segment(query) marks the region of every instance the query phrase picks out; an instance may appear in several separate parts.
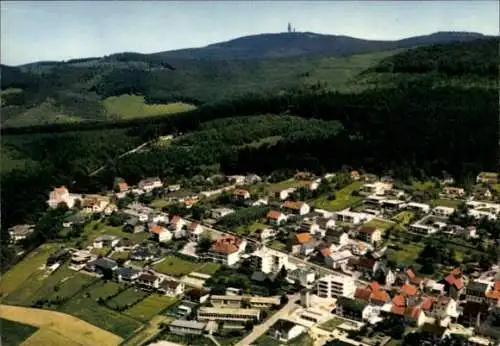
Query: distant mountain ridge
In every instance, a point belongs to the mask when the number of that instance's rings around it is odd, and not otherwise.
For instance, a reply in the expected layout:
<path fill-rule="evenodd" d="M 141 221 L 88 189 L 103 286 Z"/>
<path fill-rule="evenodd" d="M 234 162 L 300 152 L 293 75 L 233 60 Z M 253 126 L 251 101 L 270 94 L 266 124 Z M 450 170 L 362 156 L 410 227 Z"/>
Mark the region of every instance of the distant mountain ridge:
<path fill-rule="evenodd" d="M 290 33 L 269 33 L 239 37 L 228 41 L 211 44 L 200 48 L 190 48 L 147 54 L 128 52 L 114 54 L 100 58 L 87 58 L 71 59 L 64 63 L 77 65 L 107 62 L 112 61 L 116 62 L 135 61 L 146 62 L 155 66 L 156 63 L 169 65 L 161 67 L 172 68 L 168 63 L 180 60 L 233 60 L 279 58 L 306 56 L 328 56 L 335 57 L 389 50 L 412 48 L 417 46 L 458 42 L 466 42 L 489 37 L 480 33 L 470 32 L 438 32 L 427 35 L 416 36 L 398 40 L 370 40 L 340 35 L 329 35 L 310 32 L 292 32 Z M 30 68 L 39 65 L 47 66 L 60 64 L 64 62 L 43 61 L 25 64 L 18 67 Z"/>

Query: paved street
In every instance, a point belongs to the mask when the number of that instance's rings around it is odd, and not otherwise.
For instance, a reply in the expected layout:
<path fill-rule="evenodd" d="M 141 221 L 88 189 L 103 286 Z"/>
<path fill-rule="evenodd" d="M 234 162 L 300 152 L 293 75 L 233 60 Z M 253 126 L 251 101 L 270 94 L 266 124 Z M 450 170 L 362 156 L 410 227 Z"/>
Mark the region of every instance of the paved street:
<path fill-rule="evenodd" d="M 283 308 L 277 312 L 263 323 L 254 327 L 253 331 L 243 339 L 234 346 L 247 346 L 252 345 L 252 343 L 265 333 L 275 322 L 281 318 L 286 317 L 296 306 L 295 301 L 300 298 L 300 294 L 288 295 L 289 300 L 287 304 Z"/>

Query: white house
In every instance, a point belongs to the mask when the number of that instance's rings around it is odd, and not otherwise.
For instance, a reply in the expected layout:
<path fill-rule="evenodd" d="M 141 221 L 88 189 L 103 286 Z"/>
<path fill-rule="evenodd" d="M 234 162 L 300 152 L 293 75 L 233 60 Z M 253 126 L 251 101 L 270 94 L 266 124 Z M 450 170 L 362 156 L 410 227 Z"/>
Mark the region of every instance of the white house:
<path fill-rule="evenodd" d="M 159 213 L 152 216 L 151 219 L 152 223 L 158 224 L 159 223 L 164 223 L 164 224 L 168 223 L 169 219 L 167 214 L 163 213 Z"/>
<path fill-rule="evenodd" d="M 468 211 L 468 215 L 473 217 L 476 219 L 480 219 L 485 218 L 489 220 L 496 220 L 497 218 L 497 216 L 491 212 L 474 209 L 469 209 Z"/>
<path fill-rule="evenodd" d="M 163 184 L 159 177 L 152 177 L 154 178 L 149 178 L 142 180 L 138 183 L 138 187 L 143 190 L 147 192 L 149 192 L 156 188 L 160 188 L 163 187 Z"/>
<path fill-rule="evenodd" d="M 109 197 L 105 196 L 95 195 L 86 195 L 83 199 L 82 203 L 83 211 L 90 213 L 98 213 L 103 212 L 110 203 L 110 201 Z"/>
<path fill-rule="evenodd" d="M 161 242 L 166 242 L 170 241 L 173 237 L 173 234 L 168 230 L 164 227 L 157 225 L 153 225 L 151 226 L 150 227 L 150 231 L 153 235 L 156 241 Z"/>
<path fill-rule="evenodd" d="M 261 206 L 268 205 L 268 199 L 266 198 L 262 198 L 257 200 L 253 202 L 252 201 L 252 206 Z"/>
<path fill-rule="evenodd" d="M 211 216 L 215 219 L 219 219 L 234 212 L 234 210 L 233 209 L 221 207 L 222 208 L 216 208 L 211 210 Z"/>
<path fill-rule="evenodd" d="M 365 184 L 361 187 L 359 192 L 364 195 L 372 195 L 372 194 L 376 195 L 381 196 L 385 194 L 385 191 L 389 190 L 392 188 L 392 184 L 388 183 L 380 182 L 374 182 L 376 183 L 371 183 Z"/>
<path fill-rule="evenodd" d="M 282 213 L 278 211 L 270 210 L 267 214 L 266 218 L 269 224 L 274 226 L 278 226 L 280 225 L 287 220 L 287 216 Z"/>
<path fill-rule="evenodd" d="M 175 238 L 181 238 L 185 237 L 187 232 L 186 231 L 184 226 L 187 225 L 187 221 L 182 218 L 181 217 L 176 215 L 170 220 L 169 229 L 173 234 Z"/>
<path fill-rule="evenodd" d="M 188 227 L 188 236 L 189 240 L 196 242 L 198 242 L 201 236 L 204 232 L 204 228 L 200 224 L 195 222 L 191 222 Z"/>
<path fill-rule="evenodd" d="M 343 266 L 347 264 L 348 260 L 353 257 L 353 254 L 348 250 L 341 250 L 343 251 L 333 252 L 329 255 L 324 257 L 325 264 L 329 267 L 336 269 L 342 268 Z"/>
<path fill-rule="evenodd" d="M 308 214 L 310 211 L 310 207 L 307 203 L 300 201 L 286 201 L 283 206 L 283 208 L 290 212 L 294 214 L 303 215 Z"/>
<path fill-rule="evenodd" d="M 372 244 L 380 242 L 382 238 L 381 237 L 381 231 L 373 227 L 366 227 L 366 226 L 359 229 L 358 233 L 358 237 L 362 240 L 368 243 Z"/>
<path fill-rule="evenodd" d="M 275 193 L 276 197 L 277 198 L 278 198 L 281 200 L 285 200 L 298 189 L 293 187 L 291 188 L 284 189 Z"/>
<path fill-rule="evenodd" d="M 61 203 L 65 203 L 71 209 L 74 205 L 76 200 L 78 199 L 82 200 L 80 195 L 70 194 L 68 190 L 65 186 L 60 186 L 62 187 L 56 188 L 50 192 L 49 196 L 49 200 L 47 202 L 50 208 L 56 208 Z"/>
<path fill-rule="evenodd" d="M 212 259 L 213 261 L 222 263 L 229 266 L 233 266 L 235 264 L 240 260 L 240 256 L 245 250 L 247 244 L 246 240 L 233 236 L 224 236 L 217 239 L 214 243 L 210 249 L 207 254 L 207 258 Z"/>
<path fill-rule="evenodd" d="M 147 290 L 154 290 L 158 289 L 162 279 L 160 276 L 154 274 L 154 273 L 145 272 L 143 273 L 137 277 L 136 282 L 139 286 L 140 287 Z"/>
<path fill-rule="evenodd" d="M 282 342 L 287 342 L 297 337 L 302 334 L 306 331 L 305 327 L 297 324 L 288 320 L 280 319 L 274 325 L 270 327 L 269 332 L 270 335 L 275 338 Z"/>
<path fill-rule="evenodd" d="M 250 192 L 244 189 L 234 189 L 232 193 L 233 198 L 237 199 L 238 200 L 245 200 L 250 198 Z"/>
<path fill-rule="evenodd" d="M 261 241 L 265 241 L 275 237 L 277 233 L 278 232 L 274 229 L 270 228 L 266 228 L 261 231 L 260 236 Z"/>
<path fill-rule="evenodd" d="M 11 241 L 13 243 L 17 243 L 22 240 L 26 239 L 29 235 L 33 233 L 35 225 L 17 225 L 9 229 L 10 242 Z"/>
<path fill-rule="evenodd" d="M 438 216 L 445 217 L 449 217 L 455 210 L 455 208 L 442 206 L 436 206 L 432 211 L 433 214 Z"/>
<path fill-rule="evenodd" d="M 169 296 L 178 296 L 176 297 L 183 295 L 185 290 L 185 284 L 182 282 L 171 279 L 165 279 L 159 284 L 158 291 L 163 294 Z"/>
<path fill-rule="evenodd" d="M 112 235 L 102 235 L 95 239 L 93 243 L 93 247 L 96 248 L 112 248 L 116 246 L 120 242 L 120 238 L 116 236 Z"/>
<path fill-rule="evenodd" d="M 229 181 L 230 182 L 237 185 L 243 185 L 245 182 L 245 176 L 241 175 L 233 175 L 231 176 L 227 176 L 227 178 Z"/>
<path fill-rule="evenodd" d="M 406 204 L 406 208 L 416 211 L 419 211 L 425 213 L 429 213 L 430 211 L 430 205 L 426 204 L 413 202 L 410 202 Z"/>
<path fill-rule="evenodd" d="M 354 296 L 356 286 L 352 277 L 345 275 L 335 275 L 331 274 L 323 277 L 316 281 L 317 296 L 324 298 L 334 298 L 342 296 L 350 298 Z"/>
<path fill-rule="evenodd" d="M 348 209 L 347 209 L 334 213 L 334 217 L 336 221 L 338 221 L 352 224 L 356 225 L 365 222 L 369 221 L 374 218 L 374 215 L 369 214 L 367 213 L 363 213 L 353 212 Z"/>

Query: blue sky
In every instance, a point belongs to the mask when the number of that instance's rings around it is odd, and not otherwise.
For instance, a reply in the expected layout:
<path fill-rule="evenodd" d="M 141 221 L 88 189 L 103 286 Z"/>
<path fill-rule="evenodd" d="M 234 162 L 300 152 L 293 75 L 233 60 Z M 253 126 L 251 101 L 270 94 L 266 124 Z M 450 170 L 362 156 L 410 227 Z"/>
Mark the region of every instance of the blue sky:
<path fill-rule="evenodd" d="M 176 1 L 108 2 L 104 1 L 74 2 L 55 1 L 49 2 L 1 1 L 1 63 L 13 65 L 42 60 L 64 60 L 73 58 L 97 56 L 126 51 L 146 53 L 192 47 L 198 47 L 246 35 L 286 31 L 288 20 L 300 31 L 309 31 L 327 34 L 339 34 L 371 39 L 395 39 L 441 31 L 472 31 L 495 35 L 499 34 L 499 5 L 497 1 L 356 1 L 339 1 L 298 2 L 296 1 Z"/>

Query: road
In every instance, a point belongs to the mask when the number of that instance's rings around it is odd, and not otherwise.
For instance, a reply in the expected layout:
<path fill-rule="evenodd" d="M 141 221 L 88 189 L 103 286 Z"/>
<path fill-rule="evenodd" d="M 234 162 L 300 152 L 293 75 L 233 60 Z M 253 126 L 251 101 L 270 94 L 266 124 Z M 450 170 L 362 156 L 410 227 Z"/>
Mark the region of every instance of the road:
<path fill-rule="evenodd" d="M 281 309 L 263 323 L 256 326 L 254 328 L 250 334 L 236 344 L 234 346 L 249 346 L 254 342 L 261 336 L 277 321 L 281 318 L 286 317 L 292 310 L 298 306 L 294 303 L 299 298 L 300 294 L 288 295 L 289 302 Z"/>

